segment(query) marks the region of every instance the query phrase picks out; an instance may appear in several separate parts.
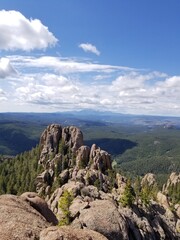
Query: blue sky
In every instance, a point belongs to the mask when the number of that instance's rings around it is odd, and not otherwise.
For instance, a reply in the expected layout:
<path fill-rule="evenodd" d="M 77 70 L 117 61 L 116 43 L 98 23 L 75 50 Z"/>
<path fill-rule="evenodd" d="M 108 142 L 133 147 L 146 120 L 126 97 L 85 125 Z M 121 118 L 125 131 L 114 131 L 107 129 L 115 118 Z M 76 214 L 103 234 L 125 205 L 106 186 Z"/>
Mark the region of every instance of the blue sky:
<path fill-rule="evenodd" d="M 124 113 L 141 114 L 170 115 L 180 116 L 180 16 L 179 12 L 180 6 L 180 0 L 155 1 L 135 0 L 54 0 L 48 1 L 0 0 L 0 112 L 18 111 L 49 112 L 87 109 L 106 110 Z"/>

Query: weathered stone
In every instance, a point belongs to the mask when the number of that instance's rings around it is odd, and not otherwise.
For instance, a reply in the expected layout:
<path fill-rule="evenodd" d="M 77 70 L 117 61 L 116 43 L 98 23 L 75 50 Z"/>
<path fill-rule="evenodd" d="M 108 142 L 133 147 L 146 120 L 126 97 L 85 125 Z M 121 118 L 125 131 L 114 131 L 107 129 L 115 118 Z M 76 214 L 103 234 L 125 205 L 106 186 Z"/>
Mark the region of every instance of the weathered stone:
<path fill-rule="evenodd" d="M 91 198 L 89 199 L 98 199 L 100 196 L 100 194 L 97 188 L 97 187 L 90 185 L 89 186 L 85 186 L 85 187 L 81 189 L 81 195 L 82 197 L 86 197 L 87 196 Z"/>
<path fill-rule="evenodd" d="M 80 168 L 84 168 L 88 165 L 90 152 L 90 148 L 88 146 L 84 146 L 84 145 L 80 147 L 76 152 L 76 166 Z"/>
<path fill-rule="evenodd" d="M 118 239 L 127 240 L 128 238 L 127 228 L 125 220 L 118 211 L 115 205 L 112 201 L 104 200 L 96 200 L 94 201 L 89 203 L 89 207 L 88 209 L 84 209 L 80 212 L 79 219 L 80 222 L 82 226 L 86 226 L 87 228 L 98 232 L 102 234 L 108 238 L 110 240 Z M 72 221 L 72 225 L 73 227 L 73 223 Z"/>
<path fill-rule="evenodd" d="M 169 202 L 167 196 L 163 194 L 163 193 L 159 191 L 157 194 L 157 202 L 162 206 L 165 208 L 169 208 L 170 207 Z"/>
<path fill-rule="evenodd" d="M 49 208 L 46 202 L 41 198 L 36 194 L 38 193 L 30 192 L 25 192 L 27 193 L 23 193 L 21 196 L 25 201 L 29 202 L 32 207 L 36 209 L 39 213 L 41 213 L 42 217 L 43 215 L 47 221 L 55 225 L 58 224 L 58 221 L 55 215 L 54 214 Z"/>
<path fill-rule="evenodd" d="M 66 226 L 62 227 L 50 227 L 42 231 L 40 235 L 40 240 L 107 240 L 107 238 L 99 233 L 96 232 L 88 229 L 76 229 L 69 226 Z"/>
<path fill-rule="evenodd" d="M 61 140 L 62 129 L 60 125 L 56 124 L 52 124 L 47 127 L 42 134 L 40 140 L 40 148 L 41 154 L 40 159 L 40 163 L 43 163 L 44 167 L 45 166 L 48 159 L 51 158 L 51 154 L 53 156 L 58 153 L 58 149 L 60 138 Z"/>
<path fill-rule="evenodd" d="M 83 200 L 80 196 L 79 196 L 75 198 L 72 203 L 69 209 L 71 214 L 71 216 L 74 220 L 75 217 L 78 217 L 81 211 L 82 210 L 88 207 L 89 205 L 89 203 L 84 201 Z"/>
<path fill-rule="evenodd" d="M 62 186 L 62 190 L 64 191 L 67 190 L 71 192 L 72 192 L 73 196 L 75 197 L 79 195 L 81 190 L 84 186 L 85 185 L 81 182 L 79 182 L 69 181 L 69 182 Z"/>
<path fill-rule="evenodd" d="M 3 240 L 29 240 L 27 239 L 35 240 L 39 239 L 39 237 L 40 231 L 49 226 L 50 226 L 50 222 L 49 224 L 44 217 L 27 202 L 22 199 L 24 198 L 11 195 L 1 195 L 0 198 L 0 239 Z"/>
<path fill-rule="evenodd" d="M 180 172 L 179 174 L 174 172 L 172 173 L 171 174 L 168 179 L 166 184 L 164 184 L 162 192 L 166 194 L 168 194 L 168 190 L 171 186 L 175 185 L 174 186 L 180 183 Z"/>
<path fill-rule="evenodd" d="M 142 178 L 141 183 L 142 186 L 146 184 L 150 186 L 154 186 L 152 185 L 156 184 L 156 179 L 155 175 L 151 173 L 148 173 Z"/>
<path fill-rule="evenodd" d="M 67 182 L 69 178 L 69 170 L 68 169 L 64 170 L 61 174 L 60 172 L 59 176 L 61 180 L 61 183 L 62 185 L 66 183 L 67 183 Z"/>
<path fill-rule="evenodd" d="M 75 154 L 79 147 L 81 147 L 83 144 L 83 135 L 79 128 L 72 126 L 68 127 L 63 128 L 62 133 L 62 138 L 67 146 L 69 146 L 73 153 Z"/>
<path fill-rule="evenodd" d="M 103 173 L 105 173 L 108 169 L 112 169 L 111 163 L 111 159 L 110 154 L 109 155 L 106 151 L 99 149 L 101 148 L 97 148 L 97 147 L 94 143 L 91 148 L 90 155 L 90 165 L 92 169 L 93 167 L 93 169 L 101 171 Z"/>
<path fill-rule="evenodd" d="M 178 217 L 179 219 L 180 217 L 180 204 L 175 204 L 174 208 L 176 212 L 176 214 Z"/>
<path fill-rule="evenodd" d="M 58 210 L 58 203 L 59 199 L 63 193 L 63 192 L 62 188 L 59 188 L 55 190 L 51 196 L 47 203 L 48 203 L 48 205 L 52 211 L 56 214 L 57 214 Z"/>
<path fill-rule="evenodd" d="M 123 176 L 118 173 L 116 175 L 116 180 L 118 189 L 118 193 L 121 194 L 123 193 L 127 183 L 127 178 Z"/>
<path fill-rule="evenodd" d="M 176 230 L 179 235 L 180 233 L 180 219 L 178 219 L 176 225 Z"/>

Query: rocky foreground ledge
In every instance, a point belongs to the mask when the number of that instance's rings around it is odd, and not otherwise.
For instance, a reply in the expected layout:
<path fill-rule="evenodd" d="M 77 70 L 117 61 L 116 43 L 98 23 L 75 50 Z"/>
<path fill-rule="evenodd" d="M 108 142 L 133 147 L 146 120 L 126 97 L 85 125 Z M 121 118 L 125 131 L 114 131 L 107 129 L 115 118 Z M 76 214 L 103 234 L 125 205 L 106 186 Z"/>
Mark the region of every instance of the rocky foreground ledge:
<path fill-rule="evenodd" d="M 157 193 L 156 200 L 151 199 L 150 203 L 148 207 L 141 202 L 137 200 L 130 206 L 125 206 L 121 203 L 121 199 L 128 183 L 127 179 L 119 174 L 112 175 L 111 158 L 109 154 L 94 144 L 90 147 L 84 145 L 82 132 L 77 128 L 72 126 L 63 128 L 60 125 L 54 124 L 47 127 L 43 133 L 40 140 L 40 149 L 39 164 L 43 166 L 43 171 L 37 176 L 36 183 L 37 193 L 26 192 L 20 196 L 6 195 L 0 195 L 0 240 L 7 240 L 67 240 L 71 239 L 78 240 L 103 240 L 107 239 L 112 240 L 158 240 L 162 239 L 167 240 L 176 240 L 180 239 L 180 205 L 176 204 L 172 210 L 172 205 L 166 194 L 167 188 L 172 184 L 180 183 L 180 174 L 172 173 L 167 183 L 164 187 L 162 191 Z M 68 207 L 69 226 L 57 226 L 64 218 L 64 214 L 59 204 L 65 192 L 69 192 L 73 197 Z M 145 181 L 150 186 L 155 183 L 155 176 L 152 174 L 148 174 L 141 180 L 141 186 Z"/>
<path fill-rule="evenodd" d="M 38 197 L 36 193 L 26 193 L 21 196 L 7 195 L 0 195 L 0 240 L 24 240 L 28 239 L 37 240 L 43 240 L 72 239 L 76 240 L 80 239 L 89 240 L 106 240 L 107 238 L 100 234 L 94 231 L 86 229 L 87 230 L 78 229 L 66 226 L 62 227 L 57 227 L 52 225 L 57 225 L 57 218 L 53 213 L 48 207 L 46 202 L 42 199 Z"/>

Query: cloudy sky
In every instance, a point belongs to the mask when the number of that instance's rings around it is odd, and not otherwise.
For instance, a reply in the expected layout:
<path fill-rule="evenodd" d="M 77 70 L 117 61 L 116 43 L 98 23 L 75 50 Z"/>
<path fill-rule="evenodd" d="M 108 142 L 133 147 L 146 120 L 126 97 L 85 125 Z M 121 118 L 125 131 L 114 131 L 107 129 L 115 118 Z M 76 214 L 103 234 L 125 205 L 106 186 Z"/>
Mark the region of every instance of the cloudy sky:
<path fill-rule="evenodd" d="M 180 0 L 154 0 L 148 1 L 140 0 L 136 1 L 132 0 L 53 0 L 49 1 L 39 0 L 0 0 L 0 112 L 50 112 L 89 109 L 136 114 L 171 115 L 180 116 Z"/>

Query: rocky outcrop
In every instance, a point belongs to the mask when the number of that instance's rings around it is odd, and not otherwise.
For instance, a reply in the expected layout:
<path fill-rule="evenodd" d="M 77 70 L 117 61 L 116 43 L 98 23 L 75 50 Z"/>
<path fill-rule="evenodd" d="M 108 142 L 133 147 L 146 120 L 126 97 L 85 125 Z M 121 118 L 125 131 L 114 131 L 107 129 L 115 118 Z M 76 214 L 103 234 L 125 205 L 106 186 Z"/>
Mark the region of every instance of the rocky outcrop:
<path fill-rule="evenodd" d="M 156 199 L 154 196 L 157 192 L 157 185 L 154 173 L 146 174 L 139 183 L 138 187 L 139 191 L 136 197 L 133 191 L 129 192 L 127 187 L 129 182 L 127 178 L 112 170 L 110 155 L 95 144 L 90 147 L 84 145 L 82 132 L 77 128 L 72 126 L 63 128 L 60 125 L 52 124 L 43 132 L 40 142 L 40 156 L 39 163 L 43 165 L 43 169 L 36 179 L 36 187 L 38 194 L 30 192 L 25 193 L 18 197 L 10 195 L 0 197 L 0 239 L 5 240 L 26 239 L 43 240 L 72 239 L 103 240 L 107 239 L 112 240 L 120 239 L 125 240 L 154 240 L 167 239 L 176 240 L 180 239 L 180 224 L 179 220 L 180 212 L 180 207 L 177 202 L 173 205 L 170 198 L 167 196 L 170 186 L 175 186 L 180 183 L 178 174 L 173 173 L 164 187 L 163 191 L 159 191 Z M 56 225 L 66 217 L 66 212 L 68 215 L 68 219 L 71 225 L 64 227 L 50 227 L 50 224 Z M 133 194 L 134 199 L 130 204 L 124 205 L 121 200 L 129 197 L 129 194 Z M 61 200 L 68 204 L 65 210 L 62 207 Z M 65 199 L 69 192 L 72 200 Z M 44 196 L 45 201 L 39 197 L 39 195 Z M 148 201 L 144 201 L 143 196 L 145 199 L 149 197 Z M 152 198 L 151 191 L 155 193 Z M 133 189 L 130 183 L 131 191 Z"/>
<path fill-rule="evenodd" d="M 87 185 L 96 183 L 100 181 L 100 186 L 104 191 L 108 191 L 108 186 L 106 177 L 108 169 L 111 169 L 111 158 L 109 154 L 105 151 L 100 149 L 94 144 L 91 149 L 87 146 L 83 145 L 83 135 L 79 128 L 72 126 L 62 128 L 59 124 L 52 124 L 46 128 L 41 137 L 40 142 L 40 156 L 39 163 L 43 165 L 44 171 L 36 177 L 36 190 L 39 195 L 46 195 L 46 200 L 49 200 L 52 186 L 53 186 L 54 182 L 61 183 L 62 185 L 68 182 L 68 179 L 72 179 L 82 182 Z"/>
<path fill-rule="evenodd" d="M 167 196 L 163 194 L 163 193 L 159 191 L 157 194 L 157 202 L 162 206 L 165 208 L 170 208 L 170 206 Z"/>
<path fill-rule="evenodd" d="M 0 239 L 3 240 L 29 240 L 54 240 L 61 239 L 94 240 L 106 240 L 107 238 L 99 233 L 86 228 L 87 229 L 75 229 L 70 226 L 62 227 L 50 227 L 53 223 L 57 224 L 57 220 L 53 213 L 48 209 L 47 204 L 44 200 L 37 196 L 37 194 L 28 192 L 23 194 L 19 197 L 12 195 L 1 195 L 0 198 Z M 88 202 L 84 203 L 84 207 L 83 208 L 80 201 L 79 204 L 80 210 L 88 207 Z M 72 211 L 77 208 L 78 205 L 76 201 L 74 201 L 72 207 Z"/>
<path fill-rule="evenodd" d="M 107 238 L 99 233 L 96 232 L 88 229 L 77 229 L 67 226 L 63 226 L 65 227 L 50 227 L 42 231 L 40 235 L 40 240 L 56 240 L 60 239 L 65 240 L 107 240 Z"/>
<path fill-rule="evenodd" d="M 107 169 L 112 169 L 111 161 L 111 157 L 110 156 L 106 151 L 102 150 L 98 147 L 97 148 L 96 144 L 93 144 L 91 148 L 90 154 L 90 158 L 91 168 L 96 169 L 94 170 L 98 170 L 104 174 Z"/>
<path fill-rule="evenodd" d="M 89 161 L 90 149 L 88 146 L 84 146 L 84 145 L 80 147 L 76 152 L 76 166 L 80 168 L 84 168 L 88 165 Z"/>
<path fill-rule="evenodd" d="M 86 227 L 89 229 L 94 230 L 102 234 L 108 238 L 109 240 L 120 239 L 128 239 L 127 228 L 126 222 L 122 215 L 119 213 L 117 208 L 113 202 L 108 200 L 95 200 L 89 204 L 89 208 L 85 209 L 83 209 L 80 213 L 78 220 L 74 222 L 72 222 L 72 226 L 75 225 L 76 227 L 78 223 L 82 228 Z"/>
<path fill-rule="evenodd" d="M 180 184 L 180 172 L 179 174 L 174 172 L 172 173 L 171 174 L 168 179 L 166 184 L 164 184 L 163 189 L 163 193 L 168 194 L 169 188 L 177 185 Z"/>
<path fill-rule="evenodd" d="M 156 179 L 155 175 L 151 173 L 148 173 L 142 178 L 141 183 L 142 186 L 146 184 L 149 186 L 154 186 L 156 183 Z"/>
<path fill-rule="evenodd" d="M 116 175 L 116 182 L 117 188 L 113 188 L 112 191 L 112 193 L 115 199 L 118 200 L 119 200 L 122 195 L 124 192 L 127 182 L 127 178 L 118 173 Z"/>
<path fill-rule="evenodd" d="M 73 153 L 77 153 L 76 152 L 83 144 L 83 135 L 79 128 L 72 126 L 68 127 L 64 127 L 62 133 L 62 138 L 67 146 L 71 149 Z"/>
<path fill-rule="evenodd" d="M 27 202 L 21 197 L 19 197 L 12 195 L 1 195 L 0 198 L 0 239 L 3 240 L 29 240 L 27 239 L 35 240 L 39 239 L 39 235 L 41 231 L 42 230 L 50 225 L 42 215 Z"/>
<path fill-rule="evenodd" d="M 36 194 L 38 193 L 30 192 L 25 192 L 27 193 L 23 193 L 21 196 L 25 201 L 29 202 L 31 206 L 39 212 L 46 220 L 54 225 L 57 225 L 58 223 L 58 221 L 56 217 L 53 213 L 49 208 L 46 202 L 41 198 Z"/>
<path fill-rule="evenodd" d="M 47 162 L 52 156 L 53 156 L 58 153 L 58 150 L 59 142 L 61 138 L 62 132 L 62 128 L 60 125 L 56 124 L 52 124 L 47 127 L 42 134 L 40 140 L 40 149 L 41 153 L 40 158 L 40 163 L 42 163 L 45 167 Z"/>

